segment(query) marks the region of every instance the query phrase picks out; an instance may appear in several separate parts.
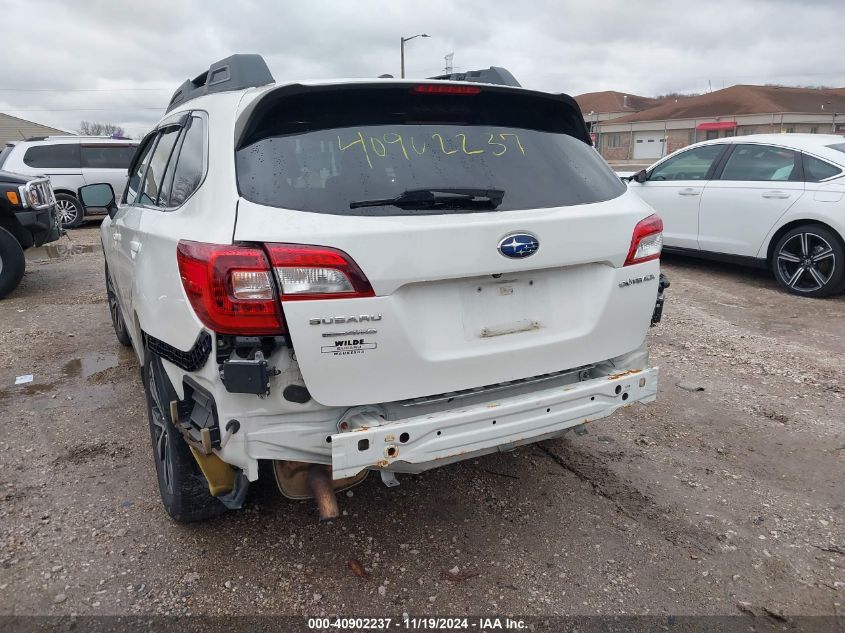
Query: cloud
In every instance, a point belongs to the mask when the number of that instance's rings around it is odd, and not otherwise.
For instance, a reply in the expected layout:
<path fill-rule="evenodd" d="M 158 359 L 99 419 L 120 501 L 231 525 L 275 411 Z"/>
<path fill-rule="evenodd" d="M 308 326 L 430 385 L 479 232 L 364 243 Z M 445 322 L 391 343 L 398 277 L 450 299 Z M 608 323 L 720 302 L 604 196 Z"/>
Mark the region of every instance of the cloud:
<path fill-rule="evenodd" d="M 312 78 L 376 76 L 386 72 L 399 76 L 399 36 L 426 32 L 432 37 L 416 39 L 406 45 L 406 74 L 423 77 L 442 72 L 445 54 L 454 51 L 456 67 L 470 69 L 498 65 L 507 67 L 527 87 L 573 93 L 611 89 L 646 95 L 704 90 L 740 83 L 777 83 L 803 85 L 845 85 L 845 63 L 839 54 L 841 33 L 838 2 L 736 1 L 714 0 L 708 2 L 645 0 L 635 3 L 619 0 L 568 1 L 439 0 L 417 3 L 377 0 L 284 2 L 280 1 L 156 0 L 135 3 L 106 0 L 6 0 L 3 19 L 9 24 L 33 27 L 5 29 L 0 67 L 0 111 L 67 129 L 75 129 L 81 119 L 115 122 L 139 135 L 156 122 L 176 86 L 206 69 L 210 63 L 235 52 L 257 52 L 264 55 L 277 80 Z"/>

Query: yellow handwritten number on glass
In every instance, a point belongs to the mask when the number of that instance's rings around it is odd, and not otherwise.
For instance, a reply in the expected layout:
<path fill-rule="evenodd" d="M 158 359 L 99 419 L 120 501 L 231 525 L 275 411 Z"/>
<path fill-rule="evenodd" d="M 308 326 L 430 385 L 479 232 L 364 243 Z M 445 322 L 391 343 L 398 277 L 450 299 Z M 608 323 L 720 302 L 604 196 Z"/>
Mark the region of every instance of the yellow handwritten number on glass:
<path fill-rule="evenodd" d="M 338 134 L 338 147 L 341 152 L 355 145 L 360 144 L 363 149 L 365 157 L 367 161 L 370 168 L 372 169 L 373 165 L 370 159 L 366 144 L 363 135 L 359 130 L 358 135 L 358 140 L 352 142 L 345 146 L 342 145 L 341 139 Z"/>

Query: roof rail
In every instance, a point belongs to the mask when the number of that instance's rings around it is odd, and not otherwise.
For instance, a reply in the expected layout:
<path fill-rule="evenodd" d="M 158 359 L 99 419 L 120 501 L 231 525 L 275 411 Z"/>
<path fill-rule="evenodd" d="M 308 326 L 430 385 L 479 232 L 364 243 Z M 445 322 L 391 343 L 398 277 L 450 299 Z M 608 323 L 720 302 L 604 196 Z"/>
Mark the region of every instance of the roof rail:
<path fill-rule="evenodd" d="M 64 135 L 35 136 L 26 138 L 25 141 L 63 140 L 78 139 L 98 139 L 121 140 L 131 140 L 130 138 L 121 136 L 109 135 L 82 135 L 66 134 Z"/>
<path fill-rule="evenodd" d="M 192 80 L 188 79 L 175 91 L 167 107 L 167 112 L 181 104 L 204 95 L 266 85 L 274 83 L 274 79 L 262 56 L 257 54 L 235 54 L 212 64 L 209 69 Z"/>
<path fill-rule="evenodd" d="M 429 79 L 460 81 L 474 82 L 521 87 L 521 85 L 509 71 L 502 67 L 496 67 L 492 66 L 486 69 L 476 70 L 429 77 Z"/>

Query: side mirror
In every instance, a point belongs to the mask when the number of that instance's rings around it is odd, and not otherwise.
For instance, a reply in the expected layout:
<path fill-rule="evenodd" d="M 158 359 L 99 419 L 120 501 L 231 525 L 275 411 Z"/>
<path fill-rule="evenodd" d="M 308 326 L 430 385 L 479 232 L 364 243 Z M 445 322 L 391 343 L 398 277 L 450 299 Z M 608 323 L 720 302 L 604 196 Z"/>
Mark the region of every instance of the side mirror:
<path fill-rule="evenodd" d="M 110 183 L 98 183 L 83 186 L 78 189 L 78 198 L 86 208 L 90 207 L 105 208 L 108 212 L 109 218 L 114 218 L 118 208 L 115 199 L 114 191 Z"/>
<path fill-rule="evenodd" d="M 644 168 L 643 170 L 638 171 L 638 172 L 632 176 L 632 179 L 637 182 L 642 184 L 646 181 L 648 176 L 647 172 Z"/>

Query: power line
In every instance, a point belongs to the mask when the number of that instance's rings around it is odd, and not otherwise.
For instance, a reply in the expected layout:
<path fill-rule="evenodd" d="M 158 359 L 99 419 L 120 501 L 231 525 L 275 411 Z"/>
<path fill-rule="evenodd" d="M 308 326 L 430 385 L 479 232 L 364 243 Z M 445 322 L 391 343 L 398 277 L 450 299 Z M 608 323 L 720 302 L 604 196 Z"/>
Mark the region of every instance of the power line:
<path fill-rule="evenodd" d="M 27 93 L 48 92 L 71 93 L 132 92 L 170 92 L 173 88 L 132 88 L 128 87 L 110 88 L 33 88 L 11 87 L 0 87 L 0 92 L 14 92 Z M 845 75 L 845 70 L 829 70 L 831 71 L 815 72 L 775 73 L 774 74 L 752 73 L 733 75 L 717 75 L 723 79 L 748 79 L 752 78 L 757 80 L 779 78 L 814 77 L 837 77 Z M 438 74 L 444 72 L 444 69 L 427 70 L 422 74 Z M 697 78 L 707 80 L 706 76 Z M 16 110 L 20 112 L 29 110 Z"/>
<path fill-rule="evenodd" d="M 713 73 L 719 77 L 730 78 L 737 78 L 750 77 L 767 78 L 790 77 L 815 76 L 840 76 L 845 75 L 845 71 L 841 70 L 832 70 L 834 71 L 820 72 L 807 72 L 785 73 L 772 74 L 750 73 L 738 75 L 722 75 L 719 73 Z"/>
<path fill-rule="evenodd" d="M 157 110 L 165 110 L 165 107 L 138 107 L 130 108 L 50 108 L 28 109 L 0 108 L 3 112 L 59 112 L 82 111 L 106 111 L 110 112 L 117 111 Z"/>
<path fill-rule="evenodd" d="M 4 88 L 0 87 L 0 91 L 5 92 L 111 92 L 134 91 L 148 91 L 169 92 L 172 88 L 103 88 L 99 89 L 81 88 Z"/>

